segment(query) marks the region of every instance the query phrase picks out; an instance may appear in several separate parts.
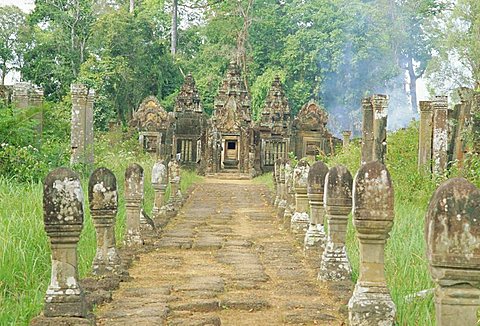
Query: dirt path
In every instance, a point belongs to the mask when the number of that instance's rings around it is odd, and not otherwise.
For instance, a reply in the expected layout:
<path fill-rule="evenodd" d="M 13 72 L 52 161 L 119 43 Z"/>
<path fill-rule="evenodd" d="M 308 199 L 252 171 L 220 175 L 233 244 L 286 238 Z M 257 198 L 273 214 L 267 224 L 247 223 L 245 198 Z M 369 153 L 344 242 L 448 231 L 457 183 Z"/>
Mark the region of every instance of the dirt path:
<path fill-rule="evenodd" d="M 301 248 L 274 215 L 274 209 L 268 204 L 267 189 L 263 186 L 254 184 L 250 181 L 207 180 L 198 186 L 179 213 L 169 224 L 157 242 L 154 252 L 142 255 L 129 271 L 134 281 L 125 283 L 114 293 L 114 300 L 97 311 L 97 324 L 102 325 L 279 325 L 287 324 L 306 325 L 342 325 L 344 318 L 337 313 L 341 302 L 324 285 L 316 280 L 316 271 L 305 262 Z"/>

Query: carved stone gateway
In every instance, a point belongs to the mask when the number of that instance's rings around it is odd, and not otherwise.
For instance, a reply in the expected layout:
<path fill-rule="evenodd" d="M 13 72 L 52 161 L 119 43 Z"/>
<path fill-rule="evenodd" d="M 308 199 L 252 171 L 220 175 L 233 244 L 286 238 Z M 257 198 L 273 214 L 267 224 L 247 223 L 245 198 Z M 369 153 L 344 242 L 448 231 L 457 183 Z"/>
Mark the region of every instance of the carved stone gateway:
<path fill-rule="evenodd" d="M 348 304 L 350 325 L 359 325 L 363 326 L 376 325 L 394 325 L 396 310 L 395 305 L 392 300 L 386 283 L 384 267 L 384 252 L 386 240 L 393 225 L 394 211 L 394 196 L 392 183 L 390 175 L 385 166 L 377 161 L 373 161 L 362 165 L 355 178 L 353 190 L 353 223 L 357 232 L 360 252 L 360 272 L 354 292 Z"/>
<path fill-rule="evenodd" d="M 334 138 L 328 131 L 326 127 L 328 120 L 328 116 L 326 111 L 313 101 L 311 101 L 304 105 L 292 123 L 292 137 L 291 144 L 295 154 L 298 157 L 309 157 L 314 159 L 319 154 L 327 155 L 333 153 L 336 144 L 340 142 L 339 140 Z"/>
<path fill-rule="evenodd" d="M 425 226 L 427 247 L 427 257 L 429 261 L 432 278 L 437 285 L 435 292 L 436 322 L 440 326 L 471 326 L 478 325 L 478 314 L 480 303 L 480 190 L 463 178 L 456 178 L 447 181 L 440 186 L 432 197 L 426 218 Z"/>
<path fill-rule="evenodd" d="M 99 168 L 92 173 L 89 180 L 88 191 L 90 211 L 96 231 L 97 243 L 96 254 L 93 263 L 93 275 L 120 274 L 121 259 L 116 248 L 115 231 L 115 224 L 118 205 L 117 185 L 115 175 L 109 170 L 105 168 Z"/>
<path fill-rule="evenodd" d="M 329 170 L 325 163 L 318 161 L 311 166 L 308 175 L 308 184 L 307 189 L 310 206 L 309 226 L 305 235 L 304 244 L 305 254 L 308 256 L 314 256 L 318 262 L 319 256 L 325 245 L 324 216 L 325 218 L 324 203 L 324 192 L 325 178 Z"/>
<path fill-rule="evenodd" d="M 309 169 L 310 167 L 306 159 L 301 159 L 297 164 L 293 172 L 293 185 L 295 193 L 295 210 L 292 216 L 290 226 L 291 230 L 299 241 L 300 242 L 304 241 L 305 234 L 308 228 L 309 224 L 309 213 L 308 215 L 309 204 L 307 190 Z"/>
<path fill-rule="evenodd" d="M 84 293 L 78 282 L 77 257 L 77 246 L 83 225 L 84 212 L 83 207 L 83 193 L 78 175 L 70 169 L 64 168 L 58 168 L 50 173 L 46 178 L 43 186 L 44 190 L 43 205 L 45 229 L 50 240 L 52 252 L 52 260 L 51 281 L 47 289 L 45 299 L 44 316 L 49 317 L 86 317 L 86 306 Z"/>
<path fill-rule="evenodd" d="M 125 194 L 126 216 L 126 231 L 124 239 L 126 245 L 129 246 L 142 245 L 143 241 L 140 228 L 141 226 L 141 210 L 144 193 L 144 169 L 139 165 L 135 163 L 128 166 L 125 173 Z"/>
<path fill-rule="evenodd" d="M 347 168 L 339 164 L 328 171 L 325 182 L 325 207 L 328 226 L 328 233 L 326 246 L 322 256 L 320 270 L 318 278 L 325 281 L 338 281 L 349 280 L 351 276 L 351 269 L 345 246 L 348 218 L 352 208 L 352 191 L 353 179 Z"/>
<path fill-rule="evenodd" d="M 241 76 L 239 68 L 235 62 L 231 62 L 228 69 L 226 78 L 224 80 L 215 99 L 212 121 L 212 129 L 215 130 L 220 138 L 221 146 L 220 165 L 221 169 L 226 169 L 235 170 L 241 173 L 250 173 L 250 161 L 249 153 L 252 147 L 252 129 L 250 99 Z M 218 156 L 214 155 L 213 160 L 218 159 Z M 211 162 L 215 165 L 218 162 Z"/>
<path fill-rule="evenodd" d="M 133 118 L 130 122 L 130 126 L 135 128 L 139 133 L 139 142 L 143 149 L 164 159 L 169 159 L 171 155 L 171 150 L 173 134 L 173 128 L 172 128 L 174 117 L 172 113 L 168 113 L 160 104 L 157 98 L 150 96 L 143 100 L 138 109 L 133 115 Z"/>

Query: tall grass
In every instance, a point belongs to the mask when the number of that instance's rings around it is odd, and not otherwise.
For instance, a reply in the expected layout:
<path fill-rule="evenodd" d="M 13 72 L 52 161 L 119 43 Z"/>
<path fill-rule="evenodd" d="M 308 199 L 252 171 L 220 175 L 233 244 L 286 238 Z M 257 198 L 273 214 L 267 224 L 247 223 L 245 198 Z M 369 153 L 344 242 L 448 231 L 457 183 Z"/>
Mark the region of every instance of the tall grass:
<path fill-rule="evenodd" d="M 30 319 L 37 315 L 42 309 L 44 295 L 49 282 L 51 265 L 50 256 L 50 249 L 43 224 L 42 203 L 43 192 L 41 183 L 20 183 L 0 177 L 0 325 L 27 325 Z M 121 133 L 109 133 L 98 137 L 95 145 L 96 161 L 96 167 L 104 166 L 112 170 L 116 176 L 119 193 L 119 210 L 117 215 L 116 228 L 117 245 L 122 243 L 125 223 L 124 186 L 124 171 L 129 164 L 135 162 L 143 166 L 145 173 L 145 195 L 144 206 L 146 211 L 150 212 L 153 205 L 154 193 L 150 181 L 152 168 L 155 161 L 150 155 L 138 151 L 135 139 L 123 139 Z M 79 277 L 84 277 L 89 274 L 95 253 L 96 245 L 95 230 L 88 209 L 88 203 L 85 203 L 85 220 L 78 248 Z M 194 172 L 182 170 L 181 190 L 185 190 L 200 179 Z M 82 184 L 85 193 L 87 191 L 88 173 L 82 173 Z"/>

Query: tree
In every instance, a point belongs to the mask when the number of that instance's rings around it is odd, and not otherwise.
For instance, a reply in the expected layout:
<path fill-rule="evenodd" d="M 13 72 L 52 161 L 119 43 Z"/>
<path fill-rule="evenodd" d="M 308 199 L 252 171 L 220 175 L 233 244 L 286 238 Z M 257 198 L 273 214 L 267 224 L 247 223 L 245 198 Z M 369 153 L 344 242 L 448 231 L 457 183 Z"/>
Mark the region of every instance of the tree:
<path fill-rule="evenodd" d="M 22 47 L 19 35 L 24 27 L 25 21 L 25 15 L 17 6 L 0 6 L 0 63 L 1 77 L 0 81 L 1 85 L 4 85 L 6 75 L 13 69 L 17 69 L 19 64 L 22 53 L 20 51 Z"/>

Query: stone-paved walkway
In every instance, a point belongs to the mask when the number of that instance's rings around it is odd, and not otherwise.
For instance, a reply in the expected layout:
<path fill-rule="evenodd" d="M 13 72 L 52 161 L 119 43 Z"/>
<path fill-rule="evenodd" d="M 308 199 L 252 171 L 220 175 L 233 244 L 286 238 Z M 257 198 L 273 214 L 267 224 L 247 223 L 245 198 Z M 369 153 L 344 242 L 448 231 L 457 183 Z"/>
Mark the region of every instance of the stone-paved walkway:
<path fill-rule="evenodd" d="M 254 184 L 250 181 L 232 181 L 207 179 L 205 183 L 198 185 L 176 218 L 172 219 L 157 242 L 153 252 L 141 255 L 130 270 L 133 281 L 125 283 L 116 291 L 112 302 L 97 310 L 97 325 L 280 325 L 284 324 L 305 325 L 342 325 L 344 318 L 338 314 L 340 303 L 334 294 L 329 292 L 325 285 L 316 281 L 316 271 L 305 262 L 301 248 L 275 217 L 273 208 L 268 203 L 267 187 Z"/>

